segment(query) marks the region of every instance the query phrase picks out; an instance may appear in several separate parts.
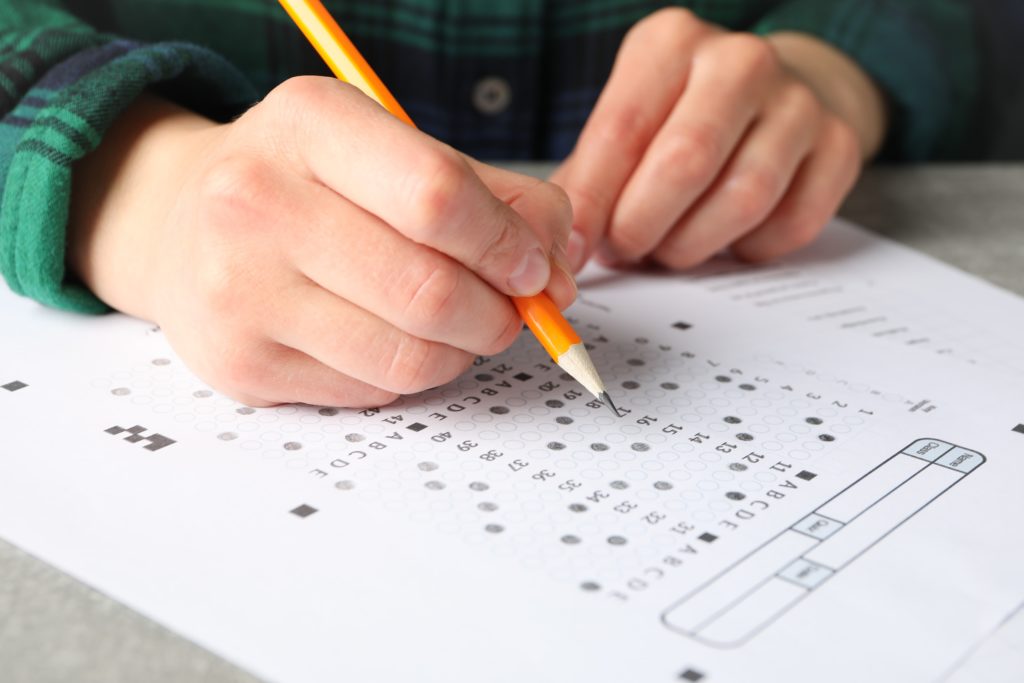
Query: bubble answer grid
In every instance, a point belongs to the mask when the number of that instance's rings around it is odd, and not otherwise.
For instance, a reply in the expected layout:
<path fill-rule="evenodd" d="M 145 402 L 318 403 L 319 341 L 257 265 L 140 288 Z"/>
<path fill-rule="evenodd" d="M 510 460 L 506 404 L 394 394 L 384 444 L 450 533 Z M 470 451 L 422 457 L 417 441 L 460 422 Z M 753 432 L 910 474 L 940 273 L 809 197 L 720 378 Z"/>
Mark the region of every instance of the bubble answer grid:
<path fill-rule="evenodd" d="M 787 476 L 768 467 L 782 458 L 801 467 L 827 460 L 829 446 L 863 430 L 880 399 L 864 387 L 850 388 L 764 358 L 732 362 L 704 357 L 677 343 L 643 338 L 610 339 L 597 324 L 587 323 L 580 330 L 623 415 L 618 422 L 542 354 L 526 331 L 500 358 L 482 359 L 455 381 L 377 410 L 365 411 L 294 405 L 250 409 L 203 386 L 179 360 L 158 356 L 94 380 L 91 386 L 199 431 L 214 448 L 232 448 L 366 504 L 404 513 L 408 518 L 583 590 L 596 592 L 627 583 L 638 567 L 699 537 Z M 764 457 L 748 465 L 742 459 L 753 452 Z"/>
<path fill-rule="evenodd" d="M 272 679 L 333 680 L 379 676 L 381 660 L 395 665 L 388 680 L 411 680 L 433 670 L 472 672 L 474 680 L 751 680 L 860 680 L 881 669 L 902 680 L 936 680 L 1019 603 L 1023 556 L 989 520 L 1019 517 L 1019 376 L 990 372 L 1020 347 L 1009 332 L 1021 309 L 950 271 L 928 273 L 874 238 L 845 239 L 814 257 L 818 279 L 846 274 L 871 285 L 876 304 L 917 331 L 904 340 L 824 317 L 848 310 L 862 288 L 780 302 L 751 298 L 772 270 L 751 269 L 745 277 L 592 274 L 573 313 L 619 401 L 631 411 L 619 421 L 584 397 L 542 387 L 560 373 L 534 367 L 543 357 L 528 336 L 502 357 L 486 360 L 452 384 L 365 415 L 327 408 L 249 409 L 224 400 L 182 369 L 159 329 L 119 316 L 80 321 L 6 299 L 12 328 L 27 331 L 1 340 L 25 390 L 0 393 L 10 417 L 2 503 L 4 537 L 196 641 Z M 773 534 L 792 525 L 900 446 L 925 435 L 967 444 L 993 457 L 980 474 L 902 528 L 733 656 L 667 629 L 657 615 Z M 888 302 L 893 290 L 938 302 L 956 317 L 908 320 Z M 134 436 L 159 434 L 176 442 L 157 451 L 103 431 L 116 425 Z M 715 378 L 735 368 L 770 381 L 752 391 Z M 748 523 L 738 517 L 773 494 L 786 494 Z M 45 444 L 38 437 L 59 410 L 63 420 Z M 491 443 L 503 447 L 504 459 L 482 460 Z M 41 497 L 49 497 L 45 515 L 26 515 Z M 876 412 L 860 418 L 842 405 Z M 513 453 L 529 464 L 512 471 Z M 573 478 L 586 488 L 560 489 Z M 645 527 L 652 512 L 666 519 Z M 73 334 L 77 353 L 65 352 Z"/>

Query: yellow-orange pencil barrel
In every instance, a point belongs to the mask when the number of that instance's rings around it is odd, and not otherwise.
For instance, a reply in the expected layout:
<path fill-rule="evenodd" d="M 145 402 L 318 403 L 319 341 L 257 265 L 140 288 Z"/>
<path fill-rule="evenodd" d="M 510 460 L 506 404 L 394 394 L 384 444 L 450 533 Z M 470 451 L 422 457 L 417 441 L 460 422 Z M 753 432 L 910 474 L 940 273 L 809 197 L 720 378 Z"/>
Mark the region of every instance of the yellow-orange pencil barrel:
<path fill-rule="evenodd" d="M 602 401 L 619 417 L 619 412 L 611 400 L 581 339 L 550 298 L 544 292 L 532 297 L 512 297 L 513 302 L 522 318 L 556 363 Z"/>
<path fill-rule="evenodd" d="M 414 123 L 319 0 L 278 0 L 337 78 L 353 85 L 408 125 L 415 127 Z M 543 292 L 531 297 L 512 297 L 513 301 L 520 315 L 556 363 L 564 369 L 607 405 L 618 416 L 618 412 L 611 400 L 580 338 L 547 295 Z"/>
<path fill-rule="evenodd" d="M 351 84 L 376 101 L 399 119 L 414 127 L 414 123 L 359 52 L 351 41 L 319 0 L 278 0 L 337 78 Z"/>
<path fill-rule="evenodd" d="M 521 317 L 551 356 L 555 360 L 569 351 L 570 347 L 581 342 L 580 338 L 549 297 L 542 293 L 534 297 L 513 297 L 513 301 Z"/>

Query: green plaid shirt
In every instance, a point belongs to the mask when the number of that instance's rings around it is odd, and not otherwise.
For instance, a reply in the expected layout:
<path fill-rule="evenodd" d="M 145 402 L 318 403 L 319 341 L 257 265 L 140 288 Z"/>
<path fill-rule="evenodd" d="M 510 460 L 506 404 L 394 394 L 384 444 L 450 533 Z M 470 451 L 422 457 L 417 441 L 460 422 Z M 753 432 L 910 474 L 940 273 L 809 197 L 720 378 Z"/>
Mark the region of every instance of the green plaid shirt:
<path fill-rule="evenodd" d="M 764 33 L 788 29 L 813 34 L 844 50 L 881 84 L 893 103 L 894 121 L 885 156 L 900 159 L 954 158 L 963 153 L 976 110 L 979 68 L 972 11 L 966 0 L 695 0 L 676 2 L 645 0 L 329 0 L 325 3 L 422 129 L 481 158 L 561 158 L 571 148 L 608 75 L 619 43 L 630 25 L 663 6 L 688 6 L 707 20 L 729 28 Z M 12 289 L 49 305 L 83 311 L 104 311 L 104 307 L 89 291 L 65 275 L 64 247 L 73 162 L 97 147 L 111 122 L 146 88 L 213 118 L 226 121 L 289 76 L 327 71 L 275 0 L 0 0 L 0 269 Z"/>

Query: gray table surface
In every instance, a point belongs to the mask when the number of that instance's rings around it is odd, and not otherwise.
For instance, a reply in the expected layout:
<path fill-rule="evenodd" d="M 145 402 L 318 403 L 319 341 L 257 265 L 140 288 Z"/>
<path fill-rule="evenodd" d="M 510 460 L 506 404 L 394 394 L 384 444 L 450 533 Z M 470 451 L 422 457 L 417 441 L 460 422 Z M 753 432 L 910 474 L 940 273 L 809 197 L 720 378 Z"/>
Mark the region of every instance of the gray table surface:
<path fill-rule="evenodd" d="M 183 681 L 218 683 L 251 683 L 260 680 L 0 539 L 0 679 L 6 683 L 95 682 L 165 683 Z M 872 169 L 865 175 L 841 212 L 843 216 L 1024 296 L 1024 164 L 1018 165 L 962 165 Z M 543 176 L 551 166 L 533 165 L 513 167 Z"/>

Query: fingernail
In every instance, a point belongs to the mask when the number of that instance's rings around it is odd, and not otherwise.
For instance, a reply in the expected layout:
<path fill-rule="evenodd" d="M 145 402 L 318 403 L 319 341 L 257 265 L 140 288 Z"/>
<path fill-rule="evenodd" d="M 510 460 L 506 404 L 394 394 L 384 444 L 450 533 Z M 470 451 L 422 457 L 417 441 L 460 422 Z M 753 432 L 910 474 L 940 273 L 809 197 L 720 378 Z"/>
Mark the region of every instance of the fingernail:
<path fill-rule="evenodd" d="M 586 243 L 582 234 L 574 229 L 569 235 L 567 249 L 567 257 L 569 266 L 572 272 L 577 272 L 583 267 L 585 260 L 585 251 Z"/>
<path fill-rule="evenodd" d="M 552 261 L 557 268 L 563 273 L 571 286 L 574 300 L 579 290 L 571 267 L 564 249 L 556 243 L 552 249 Z"/>
<path fill-rule="evenodd" d="M 508 286 L 514 296 L 530 296 L 542 291 L 549 281 L 551 273 L 551 267 L 547 256 L 540 247 L 534 247 L 527 252 L 508 279 Z"/>

